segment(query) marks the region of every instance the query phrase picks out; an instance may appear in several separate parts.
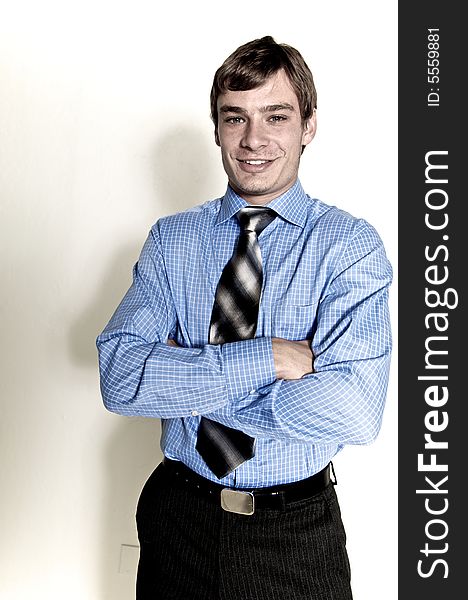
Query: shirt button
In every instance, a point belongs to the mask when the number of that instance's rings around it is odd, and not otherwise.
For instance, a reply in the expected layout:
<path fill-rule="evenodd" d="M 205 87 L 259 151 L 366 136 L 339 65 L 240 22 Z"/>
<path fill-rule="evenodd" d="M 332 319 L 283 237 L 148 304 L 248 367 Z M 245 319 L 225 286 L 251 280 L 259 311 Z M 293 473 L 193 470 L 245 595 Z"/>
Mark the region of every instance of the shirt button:
<path fill-rule="evenodd" d="M 195 417 L 199 415 L 199 412 L 195 410 L 194 409 L 191 413 L 192 416 Z"/>
<path fill-rule="evenodd" d="M 256 390 L 250 390 L 249 394 L 252 395 L 254 395 L 256 392 Z"/>

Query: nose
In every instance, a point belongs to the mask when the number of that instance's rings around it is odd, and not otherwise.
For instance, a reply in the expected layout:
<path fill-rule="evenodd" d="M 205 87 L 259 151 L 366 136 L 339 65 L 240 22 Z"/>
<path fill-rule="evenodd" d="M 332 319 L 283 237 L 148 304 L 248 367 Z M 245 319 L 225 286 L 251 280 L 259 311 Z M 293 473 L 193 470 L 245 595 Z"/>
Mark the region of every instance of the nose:
<path fill-rule="evenodd" d="M 246 123 L 241 140 L 241 146 L 255 152 L 267 145 L 268 141 L 267 135 L 263 124 L 261 120 L 251 119 Z"/>

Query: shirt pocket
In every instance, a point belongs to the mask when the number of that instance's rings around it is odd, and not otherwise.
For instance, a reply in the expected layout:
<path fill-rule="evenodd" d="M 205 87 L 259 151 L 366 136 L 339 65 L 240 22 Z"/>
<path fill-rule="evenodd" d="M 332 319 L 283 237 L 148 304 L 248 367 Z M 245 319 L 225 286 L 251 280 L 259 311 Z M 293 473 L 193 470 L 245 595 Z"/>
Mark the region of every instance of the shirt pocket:
<path fill-rule="evenodd" d="M 318 301 L 311 304 L 298 304 L 287 302 L 283 302 L 275 307 L 272 324 L 272 336 L 290 340 L 297 340 L 312 339 L 315 328 L 317 307 L 318 307 Z"/>

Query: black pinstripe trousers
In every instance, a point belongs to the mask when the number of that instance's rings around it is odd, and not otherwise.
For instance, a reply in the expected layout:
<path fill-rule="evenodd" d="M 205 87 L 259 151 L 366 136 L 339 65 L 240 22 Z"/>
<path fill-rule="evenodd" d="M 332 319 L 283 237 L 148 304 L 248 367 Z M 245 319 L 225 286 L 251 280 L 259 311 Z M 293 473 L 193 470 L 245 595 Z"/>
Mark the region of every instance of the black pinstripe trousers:
<path fill-rule="evenodd" d="M 349 563 L 345 545 L 346 537 L 333 483 L 323 491 L 309 499 L 293 503 L 281 510 L 259 509 L 251 516 L 233 514 L 180 486 L 162 463 L 156 469 L 145 484 L 140 496 L 136 515 L 140 550 L 136 589 L 136 600 L 352 600 Z"/>

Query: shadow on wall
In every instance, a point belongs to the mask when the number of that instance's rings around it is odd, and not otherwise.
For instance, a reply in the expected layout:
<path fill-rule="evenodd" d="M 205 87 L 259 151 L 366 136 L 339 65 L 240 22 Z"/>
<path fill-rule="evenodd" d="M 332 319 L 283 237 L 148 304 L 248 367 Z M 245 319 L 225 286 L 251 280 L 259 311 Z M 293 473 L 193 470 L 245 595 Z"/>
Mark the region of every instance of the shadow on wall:
<path fill-rule="evenodd" d="M 199 131 L 184 125 L 180 125 L 158 140 L 153 150 L 151 160 L 153 181 L 149 183 L 153 188 L 155 201 L 148 216 L 148 229 L 141 232 L 139 243 L 129 244 L 116 249 L 116 257 L 107 270 L 97 295 L 96 303 L 92 304 L 73 325 L 69 339 L 69 349 L 74 363 L 83 366 L 96 366 L 95 338 L 107 323 L 132 281 L 132 268 L 137 260 L 150 226 L 161 216 L 176 213 L 224 194 L 225 178 L 214 141 L 210 144 L 205 132 Z M 137 203 L 132 199 L 136 212 L 140 209 Z M 146 206 L 140 210 L 147 210 Z M 214 192 L 215 187 L 219 188 Z"/>
<path fill-rule="evenodd" d="M 133 590 L 135 578 L 122 580 L 118 572 L 118 558 L 122 544 L 136 544 L 136 529 L 134 519 L 138 498 L 145 481 L 162 458 L 159 448 L 160 426 L 159 420 L 136 417 L 109 417 L 116 419 L 117 426 L 106 437 L 103 471 L 106 475 L 106 489 L 103 496 L 102 517 L 102 534 L 101 591 L 103 600 L 128 600 L 130 591 L 127 585 Z M 149 223 L 155 222 L 159 216 L 181 211 L 215 197 L 213 180 L 216 184 L 216 171 L 223 172 L 212 158 L 216 156 L 209 147 L 206 136 L 193 128 L 181 125 L 157 141 L 151 160 L 154 176 L 150 185 L 154 186 L 155 206 L 154 214 L 149 215 Z M 82 315 L 74 324 L 70 333 L 69 350 L 75 363 L 98 369 L 95 340 L 110 318 L 131 283 L 133 266 L 137 259 L 147 233 L 143 230 L 140 243 L 117 248 L 115 257 L 108 269 L 96 294 L 96 302 L 83 311 Z M 135 210 L 140 209 L 135 202 Z"/>
<path fill-rule="evenodd" d="M 132 269 L 139 256 L 140 248 L 136 243 L 117 249 L 115 258 L 112 263 L 107 269 L 96 293 L 96 301 L 86 308 L 72 326 L 69 339 L 69 352 L 74 363 L 80 366 L 97 368 L 97 351 L 95 342 L 98 335 L 104 328 L 132 282 Z M 143 231 L 143 240 L 146 235 Z"/>
<path fill-rule="evenodd" d="M 221 186 L 226 185 L 218 150 L 213 138 L 207 137 L 206 128 L 202 131 L 186 125 L 179 125 L 158 141 L 154 149 L 154 190 L 158 203 L 163 210 L 164 214 L 170 214 L 184 210 L 224 194 L 225 190 Z M 216 183 L 222 191 L 213 192 Z"/>
<path fill-rule="evenodd" d="M 133 597 L 135 582 L 135 574 L 119 572 L 120 551 L 123 544 L 134 546 L 138 544 L 134 517 L 140 491 L 145 481 L 162 457 L 159 447 L 160 429 L 160 420 L 138 417 L 125 417 L 108 413 L 103 409 L 95 423 L 99 430 L 94 434 L 97 449 L 95 458 L 101 462 L 98 471 L 103 474 L 103 483 L 98 499 L 97 513 L 100 525 L 97 535 L 100 539 L 99 580 L 100 589 L 96 597 L 105 600 L 127 600 Z M 98 357 L 95 341 L 97 336 L 103 329 L 131 283 L 133 266 L 138 258 L 140 248 L 135 244 L 117 250 L 113 263 L 108 267 L 97 291 L 95 302 L 84 310 L 80 317 L 73 325 L 69 341 L 69 350 L 75 363 L 98 371 Z M 96 400 L 101 402 L 99 387 L 96 388 Z"/>
<path fill-rule="evenodd" d="M 105 471 L 107 484 L 104 493 L 101 514 L 101 544 L 100 579 L 101 591 L 99 598 L 106 600 L 131 600 L 135 594 L 136 572 L 128 572 L 129 565 L 120 565 L 120 560 L 122 545 L 138 546 L 135 516 L 139 496 L 145 482 L 161 460 L 162 456 L 159 448 L 160 430 L 160 421 L 155 419 L 145 419 L 137 417 L 116 417 L 117 425 L 106 439 Z M 124 570 L 119 572 L 121 566 Z"/>

